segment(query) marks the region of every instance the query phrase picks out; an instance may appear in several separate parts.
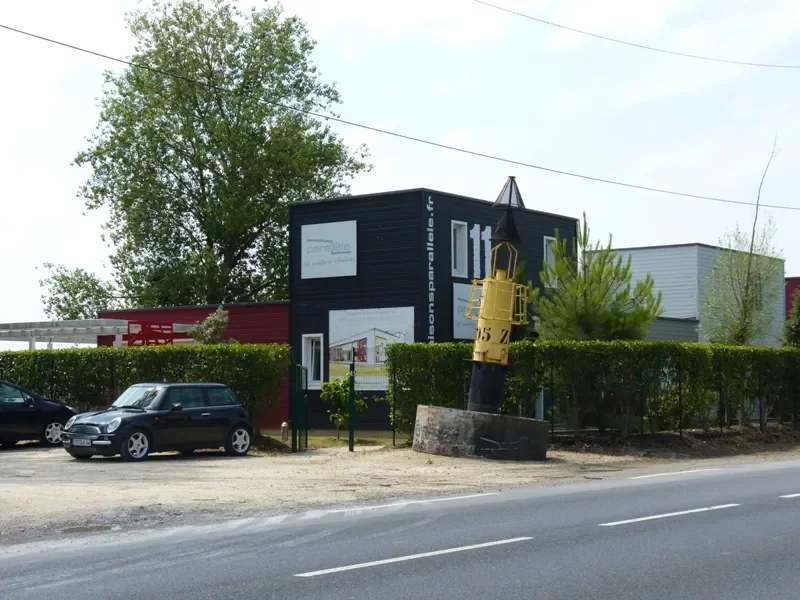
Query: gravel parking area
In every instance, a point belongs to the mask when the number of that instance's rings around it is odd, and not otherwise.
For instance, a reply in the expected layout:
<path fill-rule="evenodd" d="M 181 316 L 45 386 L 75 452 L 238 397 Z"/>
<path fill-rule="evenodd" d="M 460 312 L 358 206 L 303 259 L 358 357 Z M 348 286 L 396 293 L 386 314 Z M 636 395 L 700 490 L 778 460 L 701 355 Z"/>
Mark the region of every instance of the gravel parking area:
<path fill-rule="evenodd" d="M 68 456 L 64 450 L 26 446 L 0 451 L 0 542 L 6 543 L 50 533 L 73 533 L 114 528 L 128 529 L 167 524 L 199 523 L 229 517 L 235 518 L 258 512 L 284 512 L 328 504 L 342 504 L 370 499 L 492 489 L 502 486 L 575 479 L 592 472 L 622 469 L 638 462 L 633 458 L 553 452 L 546 464 L 526 464 L 450 458 L 421 454 L 405 448 L 364 447 L 351 454 L 344 448 L 321 449 L 293 455 L 273 455 L 257 454 L 233 459 L 217 452 L 200 452 L 188 458 L 175 454 L 152 455 L 144 463 L 130 464 L 115 458 L 98 458 L 79 462 Z"/>
<path fill-rule="evenodd" d="M 418 453 L 406 448 L 364 447 L 351 454 L 344 448 L 321 449 L 293 455 L 252 454 L 243 458 L 232 458 L 218 452 L 199 453 L 188 458 L 175 454 L 153 455 L 141 464 L 123 463 L 119 458 L 98 458 L 79 462 L 68 456 L 64 450 L 25 446 L 0 452 L 0 543 L 14 543 L 48 534 L 72 534 L 111 529 L 131 530 L 162 525 L 199 524 L 262 513 L 275 514 L 327 505 L 414 496 L 487 491 L 528 484 L 547 484 L 618 476 L 677 464 L 634 456 L 613 456 L 583 452 L 550 451 L 547 463 L 517 463 L 441 457 Z M 693 461 L 681 461 L 679 468 L 691 468 Z M 703 466 L 721 459 L 705 459 Z"/>

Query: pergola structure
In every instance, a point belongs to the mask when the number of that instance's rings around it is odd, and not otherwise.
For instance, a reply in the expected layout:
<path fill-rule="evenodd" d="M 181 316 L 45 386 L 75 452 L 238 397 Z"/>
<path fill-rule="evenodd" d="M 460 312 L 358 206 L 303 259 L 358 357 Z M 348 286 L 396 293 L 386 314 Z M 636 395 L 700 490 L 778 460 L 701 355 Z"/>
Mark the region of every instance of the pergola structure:
<path fill-rule="evenodd" d="M 35 349 L 37 342 L 47 343 L 47 348 L 52 348 L 53 343 L 97 344 L 98 336 L 114 336 L 114 346 L 124 346 L 123 336 L 139 345 L 158 345 L 171 344 L 176 341 L 191 342 L 191 338 L 173 339 L 173 333 L 187 333 L 197 325 L 181 324 L 155 324 L 117 319 L 91 319 L 89 320 L 74 320 L 0 324 L 0 341 L 28 342 L 30 349 Z"/>

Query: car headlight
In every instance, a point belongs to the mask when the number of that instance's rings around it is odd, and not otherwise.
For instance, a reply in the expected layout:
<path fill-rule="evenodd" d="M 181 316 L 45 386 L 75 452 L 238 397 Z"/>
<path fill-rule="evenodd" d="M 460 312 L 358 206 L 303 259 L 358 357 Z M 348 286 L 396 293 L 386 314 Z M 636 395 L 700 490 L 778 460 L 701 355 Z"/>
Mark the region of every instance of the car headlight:
<path fill-rule="evenodd" d="M 64 427 L 65 430 L 68 430 L 74 423 L 77 417 L 78 416 L 72 416 L 67 422 Z"/>
<path fill-rule="evenodd" d="M 116 431 L 119 427 L 121 423 L 121 418 L 115 418 L 107 424 L 105 428 L 107 434 L 108 433 L 112 433 Z"/>

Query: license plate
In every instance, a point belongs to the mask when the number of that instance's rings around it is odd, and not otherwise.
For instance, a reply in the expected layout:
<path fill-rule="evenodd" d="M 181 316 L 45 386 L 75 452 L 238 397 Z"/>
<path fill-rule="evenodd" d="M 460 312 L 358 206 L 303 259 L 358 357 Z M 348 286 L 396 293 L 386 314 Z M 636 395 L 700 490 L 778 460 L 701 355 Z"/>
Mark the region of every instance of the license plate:
<path fill-rule="evenodd" d="M 91 446 L 91 440 L 87 439 L 72 439 L 71 442 L 72 446 L 76 446 L 87 447 Z"/>

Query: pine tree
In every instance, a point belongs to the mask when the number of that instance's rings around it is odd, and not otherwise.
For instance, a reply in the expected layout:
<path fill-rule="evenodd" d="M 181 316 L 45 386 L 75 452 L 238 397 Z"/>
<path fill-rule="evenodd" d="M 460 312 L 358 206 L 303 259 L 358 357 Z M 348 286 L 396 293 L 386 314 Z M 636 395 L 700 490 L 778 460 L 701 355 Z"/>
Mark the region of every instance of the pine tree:
<path fill-rule="evenodd" d="M 639 340 L 646 337 L 650 323 L 663 313 L 661 306 L 661 293 L 653 293 L 654 281 L 650 275 L 632 285 L 631 261 L 623 262 L 623 258 L 612 249 L 610 236 L 606 247 L 597 242 L 590 245 L 588 224 L 584 213 L 582 228 L 578 228 L 570 253 L 566 240 L 557 236 L 554 251 L 555 259 L 553 265 L 545 261 L 540 276 L 545 293 L 529 284 L 529 301 L 535 313 L 535 327 L 541 339 L 574 340 Z"/>

